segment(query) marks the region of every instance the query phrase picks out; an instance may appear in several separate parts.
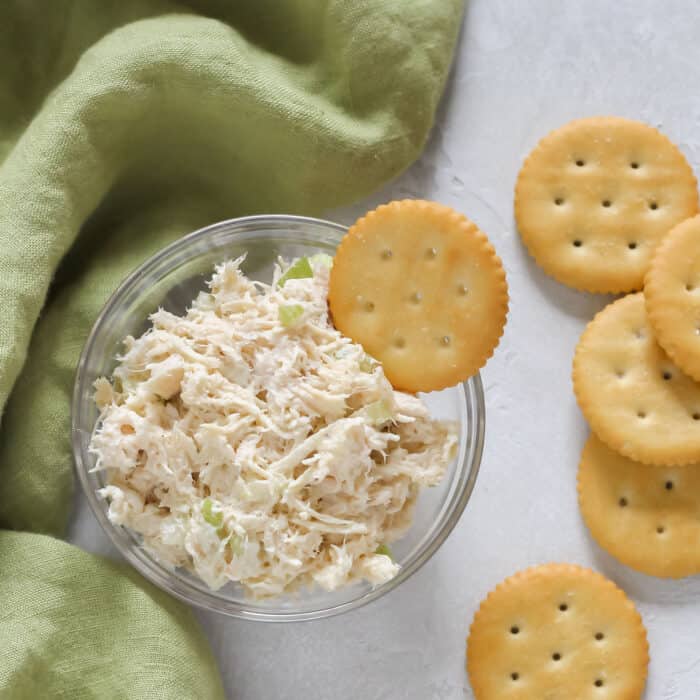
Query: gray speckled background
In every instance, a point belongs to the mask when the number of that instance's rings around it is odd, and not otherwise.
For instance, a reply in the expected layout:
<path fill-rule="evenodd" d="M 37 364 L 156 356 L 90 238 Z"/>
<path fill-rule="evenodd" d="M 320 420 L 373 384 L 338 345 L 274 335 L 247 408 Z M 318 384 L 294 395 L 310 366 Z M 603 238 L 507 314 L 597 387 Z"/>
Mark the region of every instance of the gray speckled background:
<path fill-rule="evenodd" d="M 548 279 L 526 256 L 515 232 L 512 217 L 512 188 L 520 162 L 542 134 L 572 118 L 595 114 L 616 114 L 641 119 L 659 127 L 682 147 L 697 172 L 700 165 L 700 4 L 694 0 L 472 0 L 468 7 L 454 71 L 429 145 L 422 159 L 393 184 L 367 202 L 327 216 L 346 223 L 380 202 L 405 195 L 436 199 L 463 210 L 491 237 L 507 268 L 512 300 L 509 322 L 502 344 L 483 374 L 486 389 L 487 435 L 482 469 L 474 495 L 456 529 L 435 557 L 415 576 L 390 595 L 358 611 L 315 623 L 280 625 L 244 623 L 208 614 L 200 615 L 216 651 L 231 700 L 396 700 L 472 699 L 464 669 L 464 639 L 472 616 L 483 595 L 504 577 L 523 567 L 552 560 L 564 560 L 592 566 L 618 582 L 636 602 L 648 627 L 652 659 L 646 700 L 698 700 L 700 696 L 700 577 L 677 582 L 655 580 L 633 572 L 608 557 L 589 539 L 576 508 L 575 471 L 586 428 L 574 401 L 569 377 L 573 348 L 586 321 L 607 302 L 605 298 L 573 292 Z M 82 503 L 73 527 L 74 540 L 89 550 L 111 553 L 110 545 Z"/>

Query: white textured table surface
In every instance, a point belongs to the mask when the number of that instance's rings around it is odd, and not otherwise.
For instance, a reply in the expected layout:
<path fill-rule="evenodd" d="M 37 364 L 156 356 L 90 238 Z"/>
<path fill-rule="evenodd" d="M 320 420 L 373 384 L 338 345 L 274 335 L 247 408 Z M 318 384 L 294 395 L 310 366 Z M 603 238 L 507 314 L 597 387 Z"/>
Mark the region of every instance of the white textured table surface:
<path fill-rule="evenodd" d="M 633 572 L 605 555 L 589 538 L 578 513 L 575 488 L 576 464 L 587 431 L 571 394 L 570 369 L 573 350 L 584 324 L 607 301 L 602 297 L 576 293 L 550 280 L 530 261 L 520 243 L 512 220 L 512 188 L 521 160 L 541 135 L 572 118 L 596 114 L 619 114 L 655 124 L 682 147 L 697 172 L 700 168 L 700 7 L 696 0 L 474 0 L 468 5 L 454 71 L 429 145 L 423 157 L 400 179 L 368 201 L 328 216 L 347 223 L 376 204 L 396 197 L 413 196 L 436 199 L 464 211 L 491 237 L 506 266 L 511 294 L 509 322 L 502 343 L 483 374 L 486 391 L 486 449 L 474 495 L 458 525 L 436 556 L 417 574 L 391 594 L 361 610 L 321 622 L 280 625 L 245 623 L 209 614 L 200 615 L 218 657 L 230 700 L 419 700 L 472 698 L 464 669 L 464 639 L 472 616 L 484 595 L 505 576 L 530 565 L 559 559 L 593 566 L 623 587 L 638 605 L 648 629 L 652 655 L 647 700 L 698 700 L 700 696 L 700 577 L 676 582 L 655 580 Z M 114 553 L 82 503 L 73 530 L 74 540 L 89 550 Z"/>

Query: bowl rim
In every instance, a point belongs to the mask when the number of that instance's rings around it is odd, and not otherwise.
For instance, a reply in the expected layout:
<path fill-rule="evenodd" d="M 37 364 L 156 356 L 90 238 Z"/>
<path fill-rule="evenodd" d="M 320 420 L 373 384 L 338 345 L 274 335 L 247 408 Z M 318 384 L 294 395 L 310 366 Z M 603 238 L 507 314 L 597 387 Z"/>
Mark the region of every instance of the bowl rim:
<path fill-rule="evenodd" d="M 108 298 L 94 321 L 86 339 L 76 367 L 71 406 L 71 440 L 75 472 L 91 511 L 114 547 L 134 569 L 155 586 L 187 604 L 243 620 L 270 622 L 292 622 L 322 619 L 364 606 L 396 588 L 418 571 L 438 550 L 456 526 L 472 494 L 479 472 L 483 454 L 485 434 L 485 405 L 482 381 L 479 372 L 458 386 L 462 391 L 468 414 L 472 413 L 470 425 L 464 426 L 466 446 L 460 469 L 468 468 L 467 477 L 460 491 L 453 495 L 453 502 L 444 523 L 418 555 L 403 566 L 395 577 L 357 597 L 326 607 L 303 611 L 285 610 L 252 610 L 240 605 L 221 605 L 222 601 L 203 588 L 195 587 L 174 576 L 168 567 L 158 562 L 141 547 L 127 546 L 119 534 L 129 529 L 114 524 L 108 519 L 104 501 L 98 495 L 89 481 L 89 465 L 85 462 L 80 432 L 80 421 L 84 407 L 86 369 L 92 350 L 106 320 L 135 284 L 148 272 L 156 270 L 163 259 L 169 259 L 181 249 L 188 249 L 193 242 L 232 228 L 249 227 L 256 224 L 307 224 L 345 234 L 347 227 L 332 221 L 308 216 L 277 214 L 259 214 L 228 219 L 202 227 L 176 240 L 153 254 L 126 276 Z M 471 461 L 467 464 L 467 451 L 471 452 Z"/>

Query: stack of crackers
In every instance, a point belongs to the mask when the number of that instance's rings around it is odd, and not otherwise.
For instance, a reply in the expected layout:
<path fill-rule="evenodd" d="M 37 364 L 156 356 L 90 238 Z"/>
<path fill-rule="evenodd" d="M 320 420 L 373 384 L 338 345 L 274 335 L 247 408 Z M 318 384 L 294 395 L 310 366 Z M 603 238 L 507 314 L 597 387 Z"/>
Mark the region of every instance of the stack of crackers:
<path fill-rule="evenodd" d="M 583 450 L 578 477 L 579 503 L 584 520 L 596 541 L 620 561 L 645 574 L 663 577 L 680 577 L 700 573 L 700 222 L 697 185 L 692 169 L 679 149 L 655 128 L 628 119 L 605 117 L 573 121 L 542 139 L 522 166 L 515 190 L 515 215 L 522 239 L 535 260 L 555 279 L 585 292 L 625 294 L 602 310 L 587 326 L 576 348 L 573 369 L 574 393 L 592 432 Z M 515 575 L 498 586 L 482 604 L 473 621 L 468 641 L 467 668 L 477 700 L 504 698 L 641 698 L 647 673 L 648 645 L 640 617 L 624 593 L 597 573 L 571 565 L 543 565 Z"/>
<path fill-rule="evenodd" d="M 700 418 L 700 226 L 697 185 L 692 169 L 679 149 L 653 127 L 626 119 L 608 117 L 577 120 L 543 138 L 525 162 L 517 180 L 515 204 L 516 220 L 524 242 L 537 262 L 557 279 L 579 289 L 593 292 L 628 293 L 602 310 L 589 324 L 578 342 L 573 365 L 573 383 L 577 401 L 592 430 L 581 459 L 578 480 L 579 506 L 591 534 L 603 548 L 631 568 L 658 577 L 683 577 L 700 572 L 700 465 Z"/>
<path fill-rule="evenodd" d="M 682 153 L 653 127 L 617 117 L 574 121 L 543 139 L 524 163 L 516 187 L 516 220 L 525 244 L 539 264 L 556 279 L 584 291 L 627 294 L 600 312 L 584 331 L 576 351 L 573 376 L 577 400 L 593 431 L 584 449 L 579 472 L 580 505 L 586 523 L 599 544 L 627 565 L 656 576 L 683 576 L 700 572 L 700 465 L 700 414 L 700 304 L 700 220 L 696 179 Z M 434 202 L 407 200 L 381 206 L 352 225 L 337 251 L 330 278 L 329 303 L 335 325 L 380 362 L 395 388 L 413 392 L 438 390 L 469 378 L 488 360 L 502 335 L 509 301 L 503 267 L 487 237 L 465 216 Z M 467 669 L 476 700 L 571 700 L 580 698 L 635 699 L 643 695 L 649 659 L 647 636 L 639 612 L 622 590 L 596 572 L 570 564 L 544 564 L 510 576 L 487 596 L 473 619 L 467 645 Z"/>

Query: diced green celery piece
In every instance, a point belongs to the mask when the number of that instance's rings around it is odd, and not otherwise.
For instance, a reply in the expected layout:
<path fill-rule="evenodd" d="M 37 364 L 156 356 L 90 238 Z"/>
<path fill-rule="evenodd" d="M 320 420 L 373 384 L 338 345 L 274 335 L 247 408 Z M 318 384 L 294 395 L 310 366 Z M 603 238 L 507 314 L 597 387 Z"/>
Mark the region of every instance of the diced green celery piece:
<path fill-rule="evenodd" d="M 219 528 L 223 525 L 223 514 L 221 511 L 213 512 L 213 503 L 211 499 L 208 498 L 204 500 L 202 507 L 202 514 L 206 522 L 214 527 Z"/>
<path fill-rule="evenodd" d="M 229 545 L 234 556 L 241 556 L 244 552 L 244 541 L 242 537 L 236 534 L 232 534 L 229 540 Z"/>
<path fill-rule="evenodd" d="M 295 325 L 302 315 L 304 310 L 302 306 L 298 304 L 294 304 L 290 305 L 283 305 L 278 308 L 278 316 L 280 321 L 283 326 L 288 327 Z"/>
<path fill-rule="evenodd" d="M 325 253 L 320 253 L 310 256 L 309 260 L 312 265 L 324 266 L 330 269 L 333 264 L 333 258 Z"/>
<path fill-rule="evenodd" d="M 367 354 L 365 354 L 359 362 L 359 367 L 362 372 L 368 373 L 372 373 L 377 365 L 377 363 L 372 357 Z"/>
<path fill-rule="evenodd" d="M 375 554 L 382 555 L 389 557 L 394 562 L 394 557 L 392 552 L 388 545 L 382 544 L 376 548 Z"/>
<path fill-rule="evenodd" d="M 366 408 L 368 416 L 374 425 L 380 425 L 387 422 L 393 418 L 392 413 L 388 405 L 384 400 L 380 400 L 368 405 Z"/>
<path fill-rule="evenodd" d="M 291 279 L 301 279 L 313 277 L 313 272 L 308 258 L 304 257 L 301 257 L 290 266 L 287 270 L 280 278 L 278 282 L 278 287 L 283 287 L 286 282 Z"/>

